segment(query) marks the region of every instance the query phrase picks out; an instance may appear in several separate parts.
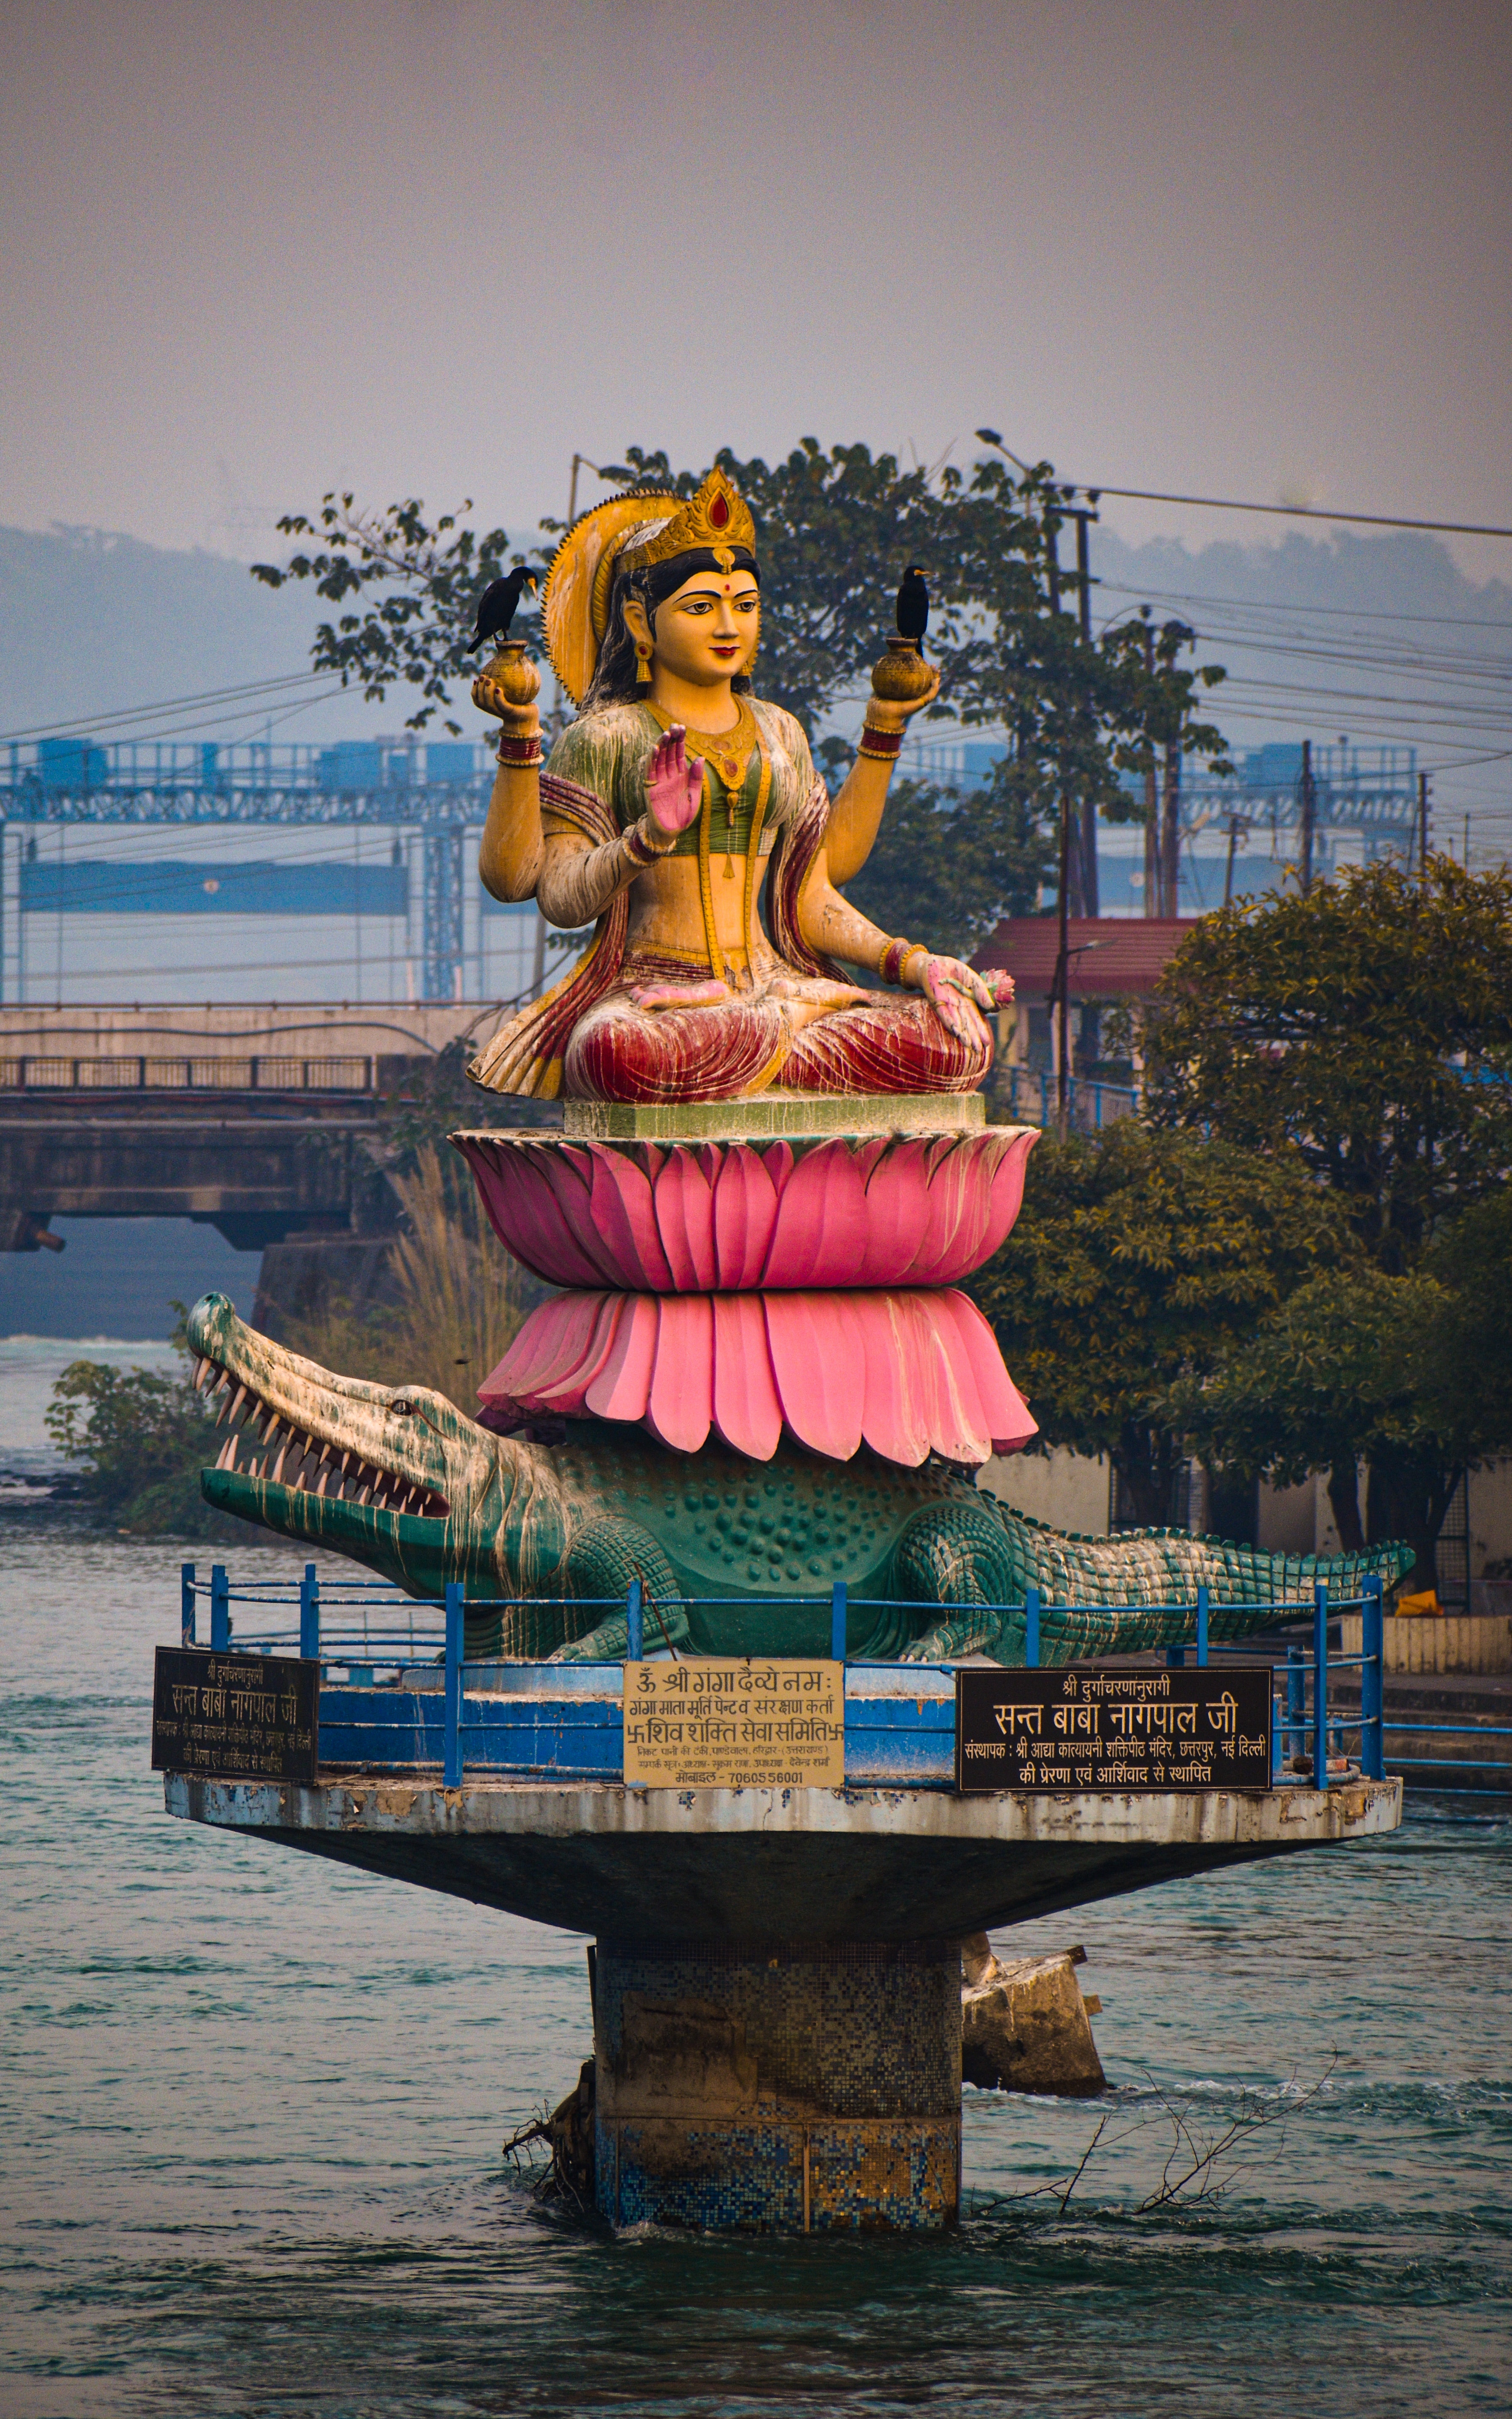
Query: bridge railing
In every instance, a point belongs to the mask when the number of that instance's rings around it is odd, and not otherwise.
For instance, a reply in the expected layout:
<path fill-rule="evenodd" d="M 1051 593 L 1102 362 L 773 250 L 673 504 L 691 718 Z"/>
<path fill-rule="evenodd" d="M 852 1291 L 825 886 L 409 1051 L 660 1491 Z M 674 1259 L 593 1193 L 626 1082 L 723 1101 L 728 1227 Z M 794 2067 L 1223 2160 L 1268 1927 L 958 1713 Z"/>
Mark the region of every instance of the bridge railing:
<path fill-rule="evenodd" d="M 297 1588 L 280 1581 L 233 1588 L 225 1565 L 215 1564 L 206 1582 L 188 1562 L 180 1574 L 182 1643 L 316 1659 L 329 1675 L 327 1721 L 344 1741 L 359 1738 L 385 1769 L 440 1764 L 447 1785 L 456 1785 L 466 1767 L 490 1771 L 545 1768 L 509 1764 L 505 1740 L 481 1715 L 480 1698 L 584 1699 L 610 1699 L 619 1665 L 565 1665 L 466 1653 L 466 1627 L 496 1611 L 534 1613 L 543 1620 L 624 1614 L 629 1659 L 664 1647 L 656 1607 L 636 1583 L 615 1598 L 467 1597 L 455 1583 L 436 1599 L 414 1599 L 382 1580 L 322 1580 L 310 1564 Z M 1477 1754 L 1478 1743 L 1512 1737 L 1512 1728 L 1389 1719 L 1384 1705 L 1383 1595 L 1380 1579 L 1370 1579 L 1359 1597 L 1332 1599 L 1320 1582 L 1307 1599 L 1222 1610 L 1264 1615 L 1274 1628 L 1309 1621 L 1309 1641 L 1284 1641 L 1284 1660 L 1274 1665 L 1272 1778 L 1275 1785 L 1301 1782 L 1322 1790 L 1352 1774 L 1374 1779 L 1399 1770 L 1412 1786 L 1469 1794 L 1512 1793 L 1512 1757 Z M 894 1673 L 905 1695 L 914 1678 L 936 1699 L 955 1665 L 888 1664 L 849 1655 L 847 1633 L 855 1615 L 920 1614 L 918 1603 L 853 1597 L 839 1584 L 825 1596 L 684 1598 L 692 1611 L 802 1607 L 830 1618 L 831 1656 L 862 1675 Z M 1169 1664 L 1272 1659 L 1259 1640 L 1214 1643 L 1210 1592 L 1203 1586 L 1194 1601 L 1121 1608 L 1183 1623 L 1189 1636 L 1165 1651 Z M 1045 1613 L 1103 1615 L 1107 1607 L 1046 1606 L 1041 1591 L 1030 1588 L 1018 1605 L 931 1607 L 940 1622 L 1000 1613 L 1023 1621 L 1025 1667 L 1040 1665 Z M 610 1721 L 599 1715 L 592 1725 L 603 1733 L 571 1767 L 581 1779 L 621 1776 Z M 1432 1758 L 1387 1753 L 1387 1737 L 1423 1733 L 1466 1743 Z M 1362 1652 L 1349 1655 L 1330 1651 L 1329 1629 L 1340 1614 L 1362 1616 Z M 1333 1674 L 1358 1674 L 1359 1705 L 1336 1700 L 1330 1682 Z M 1481 1791 L 1462 1778 L 1467 1771 L 1503 1776 L 1503 1791 Z M 915 1775 L 918 1785 L 950 1785 L 939 1776 L 942 1737 L 930 1768 Z M 940 1730 L 948 1713 L 945 1703 L 919 1710 L 932 1731 Z"/>
<path fill-rule="evenodd" d="M 0 1056 L 0 1093 L 54 1095 L 61 1091 L 98 1093 L 127 1091 L 371 1094 L 375 1088 L 375 1063 L 371 1055 L 300 1056 L 266 1054 L 168 1056 L 133 1054 L 84 1056 L 33 1055 Z"/>

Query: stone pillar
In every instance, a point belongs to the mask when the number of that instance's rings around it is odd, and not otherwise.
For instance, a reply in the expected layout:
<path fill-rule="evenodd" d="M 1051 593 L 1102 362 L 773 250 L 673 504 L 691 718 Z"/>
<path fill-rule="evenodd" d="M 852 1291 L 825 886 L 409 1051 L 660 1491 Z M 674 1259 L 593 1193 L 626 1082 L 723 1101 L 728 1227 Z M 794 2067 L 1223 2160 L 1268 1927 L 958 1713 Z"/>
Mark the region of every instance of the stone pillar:
<path fill-rule="evenodd" d="M 703 2228 L 783 2233 L 856 2229 L 903 2231 L 936 2229 L 955 2222 L 960 2198 L 961 1961 L 955 1942 L 796 1947 L 739 1943 L 650 1944 L 600 1941 L 594 1960 L 595 2187 L 599 2213 L 619 2226 L 648 2221 Z"/>

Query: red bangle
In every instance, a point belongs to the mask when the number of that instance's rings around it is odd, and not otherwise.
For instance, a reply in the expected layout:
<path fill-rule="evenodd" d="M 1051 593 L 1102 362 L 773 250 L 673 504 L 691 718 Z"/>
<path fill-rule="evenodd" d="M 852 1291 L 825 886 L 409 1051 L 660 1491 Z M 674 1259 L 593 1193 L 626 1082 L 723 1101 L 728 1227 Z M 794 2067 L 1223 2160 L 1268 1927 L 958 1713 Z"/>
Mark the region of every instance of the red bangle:
<path fill-rule="evenodd" d="M 501 733 L 497 749 L 497 762 L 501 767 L 534 767 L 542 762 L 542 745 L 540 732 L 520 735 Z"/>
<path fill-rule="evenodd" d="M 637 823 L 627 826 L 622 835 L 627 852 L 637 868 L 644 868 L 658 862 L 673 852 L 675 841 L 664 850 L 657 850 L 649 844 L 640 828 L 643 817 Z"/>
<path fill-rule="evenodd" d="M 862 756 L 889 761 L 895 760 L 901 749 L 905 733 L 901 731 L 887 731 L 868 723 L 864 724 L 858 751 Z"/>
<path fill-rule="evenodd" d="M 880 978 L 884 983 L 895 985 L 901 981 L 902 969 L 908 959 L 921 945 L 913 944 L 902 939 L 893 939 L 888 945 L 883 954 L 878 970 Z"/>

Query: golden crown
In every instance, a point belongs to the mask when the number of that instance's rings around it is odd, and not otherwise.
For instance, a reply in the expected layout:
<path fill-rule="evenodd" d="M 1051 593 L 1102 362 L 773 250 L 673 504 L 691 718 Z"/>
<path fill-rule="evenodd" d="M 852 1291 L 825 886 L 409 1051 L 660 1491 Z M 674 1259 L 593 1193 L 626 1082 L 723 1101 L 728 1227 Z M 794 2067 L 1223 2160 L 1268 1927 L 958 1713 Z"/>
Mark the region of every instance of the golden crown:
<path fill-rule="evenodd" d="M 694 497 L 643 545 L 627 538 L 623 551 L 628 558 L 633 552 L 636 569 L 704 547 L 725 558 L 721 568 L 729 571 L 737 549 L 755 553 L 756 531 L 750 511 L 725 475 L 715 469 Z"/>

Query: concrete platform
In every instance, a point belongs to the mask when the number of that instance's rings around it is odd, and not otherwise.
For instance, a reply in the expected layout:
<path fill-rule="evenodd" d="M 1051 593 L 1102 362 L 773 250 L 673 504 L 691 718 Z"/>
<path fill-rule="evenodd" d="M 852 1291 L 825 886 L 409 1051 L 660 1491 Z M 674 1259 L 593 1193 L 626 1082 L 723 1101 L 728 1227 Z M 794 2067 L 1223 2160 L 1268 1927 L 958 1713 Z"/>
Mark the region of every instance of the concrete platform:
<path fill-rule="evenodd" d="M 1300 1784 L 1253 1792 L 956 1795 L 939 1789 L 636 1791 L 616 1782 L 561 1783 L 480 1778 L 449 1791 L 433 1780 L 328 1774 L 313 1784 L 238 1782 L 165 1776 L 168 1813 L 293 1847 L 570 1930 L 660 1942 L 903 1943 L 927 1937 L 956 1938 L 1197 1873 L 1395 1830 L 1401 1821 L 1402 1781 L 1350 1778 L 1323 1794 Z"/>

